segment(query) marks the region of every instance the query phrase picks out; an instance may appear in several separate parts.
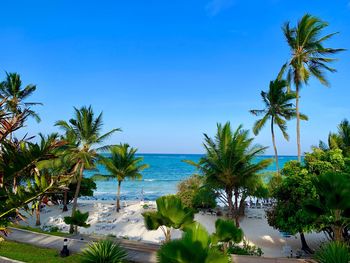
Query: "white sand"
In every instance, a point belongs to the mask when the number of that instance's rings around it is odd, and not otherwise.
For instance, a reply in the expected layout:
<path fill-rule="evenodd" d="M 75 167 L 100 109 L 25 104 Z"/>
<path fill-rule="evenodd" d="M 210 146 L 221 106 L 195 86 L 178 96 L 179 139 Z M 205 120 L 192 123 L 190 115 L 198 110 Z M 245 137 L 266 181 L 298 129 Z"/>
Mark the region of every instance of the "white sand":
<path fill-rule="evenodd" d="M 156 231 L 148 231 L 144 226 L 142 214 L 145 210 L 140 202 L 127 202 L 128 206 L 122 208 L 118 214 L 115 210 L 115 202 L 111 201 L 84 201 L 79 202 L 78 209 L 84 212 L 89 211 L 89 217 L 88 222 L 91 226 L 88 228 L 79 228 L 79 232 L 83 234 L 102 235 L 113 235 L 117 237 L 123 237 L 132 240 L 138 240 L 146 242 L 154 242 L 159 243 L 164 240 L 163 232 L 159 229 Z M 282 248 L 286 245 L 291 246 L 294 252 L 300 248 L 300 241 L 299 236 L 287 238 L 282 237 L 280 232 L 270 227 L 267 222 L 262 209 L 249 209 L 247 215 L 261 215 L 256 218 L 243 217 L 241 221 L 241 227 L 245 234 L 245 238 L 251 243 L 261 248 L 267 257 L 283 257 Z M 68 232 L 68 226 L 63 222 L 63 218 L 70 215 L 71 205 L 68 205 L 69 211 L 62 214 L 62 209 L 57 206 L 50 206 L 41 213 L 41 226 L 58 226 L 63 232 Z M 213 215 L 208 215 L 196 214 L 194 219 L 206 227 L 209 233 L 215 232 L 215 222 L 217 217 Z M 326 240 L 325 235 L 321 233 L 313 233 L 311 234 L 306 234 L 306 239 L 311 248 L 317 248 L 322 242 Z M 35 215 L 28 217 L 27 222 L 22 222 L 23 225 L 35 226 Z M 179 238 L 182 232 L 178 230 L 172 230 L 172 238 Z M 155 202 L 148 202 L 151 208 L 155 209 Z"/>

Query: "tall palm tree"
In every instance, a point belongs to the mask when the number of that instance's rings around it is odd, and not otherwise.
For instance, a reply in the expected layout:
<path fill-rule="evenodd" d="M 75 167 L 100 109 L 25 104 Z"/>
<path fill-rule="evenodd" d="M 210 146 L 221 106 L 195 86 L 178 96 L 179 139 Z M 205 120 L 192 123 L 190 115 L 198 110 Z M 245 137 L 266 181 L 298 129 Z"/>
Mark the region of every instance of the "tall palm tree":
<path fill-rule="evenodd" d="M 72 160 L 74 160 L 76 164 L 74 168 L 78 175 L 77 185 L 73 201 L 72 216 L 74 215 L 77 207 L 77 200 L 79 195 L 84 169 L 93 169 L 97 160 L 100 157 L 97 151 L 106 149 L 106 147 L 95 148 L 95 146 L 102 144 L 104 140 L 120 129 L 114 129 L 102 135 L 101 134 L 101 130 L 103 125 L 101 112 L 96 118 L 91 106 L 87 107 L 84 106 L 79 109 L 74 108 L 74 118 L 69 120 L 69 122 L 63 121 L 64 120 L 57 121 L 55 125 L 60 127 L 65 131 L 65 135 L 71 146 L 68 152 Z M 70 232 L 74 233 L 73 225 L 70 226 Z"/>
<path fill-rule="evenodd" d="M 34 111 L 29 109 L 31 106 L 38 105 L 42 105 L 41 103 L 33 102 L 25 102 L 25 100 L 33 94 L 36 89 L 36 85 L 30 84 L 22 88 L 22 81 L 20 75 L 17 73 L 10 73 L 6 72 L 6 79 L 0 83 L 0 96 L 7 99 L 6 102 L 7 110 L 13 113 L 13 114 L 17 114 L 21 113 L 25 109 L 29 110 L 31 116 L 35 118 L 39 123 L 40 119 L 38 114 Z"/>
<path fill-rule="evenodd" d="M 225 125 L 217 124 L 217 132 L 215 138 L 211 138 L 204 133 L 205 138 L 204 145 L 206 152 L 205 156 L 201 158 L 198 164 L 188 161 L 187 162 L 196 166 L 202 171 L 206 178 L 208 184 L 224 190 L 229 209 L 229 215 L 235 218 L 236 225 L 239 226 L 238 198 L 240 193 L 240 189 L 248 183 L 252 177 L 265 168 L 271 163 L 271 159 L 258 160 L 254 159 L 260 154 L 263 154 L 266 148 L 253 144 L 253 138 L 249 138 L 249 130 L 243 130 L 241 125 L 233 132 L 228 121 Z M 235 200 L 235 206 L 234 208 L 232 200 L 234 194 Z"/>
<path fill-rule="evenodd" d="M 121 145 L 112 146 L 110 149 L 112 156 L 108 158 L 101 156 L 100 161 L 106 168 L 110 173 L 110 175 L 103 175 L 107 177 L 112 177 L 116 178 L 118 182 L 117 197 L 117 204 L 116 202 L 117 209 L 118 213 L 120 209 L 120 198 L 121 182 L 128 178 L 131 179 L 141 179 L 142 177 L 141 171 L 149 167 L 149 165 L 145 164 L 141 164 L 143 160 L 143 157 L 136 157 L 135 155 L 138 149 L 132 148 L 127 144 L 119 144 Z"/>
<path fill-rule="evenodd" d="M 261 110 L 252 110 L 250 111 L 253 115 L 258 116 L 263 115 L 263 117 L 255 122 L 253 129 L 254 134 L 258 135 L 261 130 L 265 125 L 270 118 L 270 126 L 273 146 L 275 155 L 276 167 L 277 172 L 279 175 L 278 155 L 276 143 L 275 138 L 274 125 L 277 125 L 284 137 L 288 142 L 289 136 L 287 132 L 287 127 L 286 122 L 296 116 L 296 110 L 292 102 L 296 97 L 295 92 L 287 92 L 287 81 L 277 79 L 270 82 L 269 88 L 268 92 L 261 91 L 261 96 L 265 106 L 265 108 Z M 300 114 L 301 118 L 305 120 L 308 118 L 304 115 Z"/>
<path fill-rule="evenodd" d="M 298 23 L 296 27 L 290 27 L 290 23 L 288 21 L 282 28 L 287 42 L 291 51 L 291 59 L 285 64 L 284 64 L 279 75 L 281 77 L 287 71 L 287 81 L 294 84 L 296 96 L 296 114 L 297 124 L 296 126 L 297 138 L 298 160 L 301 161 L 300 128 L 299 95 L 301 86 L 308 84 L 310 77 L 314 77 L 322 84 L 329 87 L 329 83 L 325 75 L 326 72 L 336 72 L 336 70 L 328 65 L 336 59 L 328 56 L 331 56 L 345 49 L 336 49 L 324 47 L 324 42 L 338 33 L 333 33 L 322 36 L 323 31 L 328 25 L 328 23 L 316 17 L 309 14 L 305 14 Z"/>

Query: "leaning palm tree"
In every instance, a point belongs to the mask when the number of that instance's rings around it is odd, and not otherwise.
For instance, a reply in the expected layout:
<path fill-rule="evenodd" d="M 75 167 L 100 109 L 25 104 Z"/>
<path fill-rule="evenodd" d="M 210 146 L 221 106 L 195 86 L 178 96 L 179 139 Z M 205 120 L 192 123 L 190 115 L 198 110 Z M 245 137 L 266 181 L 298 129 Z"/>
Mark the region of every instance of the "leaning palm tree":
<path fill-rule="evenodd" d="M 338 33 L 333 33 L 322 36 L 323 31 L 329 24 L 310 14 L 305 14 L 298 23 L 296 27 L 290 27 L 290 23 L 288 21 L 283 27 L 283 31 L 287 42 L 291 51 L 291 58 L 282 68 L 279 77 L 281 78 L 286 71 L 287 73 L 287 81 L 294 84 L 296 96 L 296 115 L 297 123 L 296 127 L 297 137 L 298 159 L 300 162 L 301 158 L 300 131 L 299 95 L 302 85 L 307 85 L 311 76 L 315 77 L 322 84 L 329 87 L 329 83 L 325 75 L 326 72 L 336 72 L 336 70 L 328 65 L 336 59 L 334 58 L 328 57 L 344 50 L 324 47 L 324 42 Z"/>
<path fill-rule="evenodd" d="M 101 130 L 103 125 L 102 120 L 102 112 L 95 119 L 95 115 L 91 106 L 87 107 L 84 106 L 79 109 L 75 108 L 75 118 L 71 119 L 67 122 L 62 120 L 57 121 L 55 125 L 61 127 L 65 132 L 65 139 L 70 142 L 70 146 L 66 153 L 69 154 L 70 158 L 75 161 L 74 172 L 78 173 L 77 185 L 73 201 L 72 216 L 74 215 L 77 207 L 77 200 L 79 195 L 84 169 L 93 169 L 99 157 L 98 150 L 103 150 L 107 148 L 105 147 L 94 148 L 94 146 L 102 144 L 104 140 L 120 129 L 114 129 L 102 135 L 101 134 Z M 72 224 L 70 230 L 71 234 L 74 230 Z"/>
<path fill-rule="evenodd" d="M 106 168 L 110 173 L 109 175 L 105 175 L 103 176 L 116 178 L 118 182 L 117 197 L 117 213 L 120 209 L 120 198 L 121 182 L 128 178 L 131 179 L 141 179 L 142 177 L 141 171 L 149 167 L 147 164 L 141 164 L 143 160 L 143 157 L 135 157 L 137 150 L 136 148 L 132 148 L 127 144 L 119 144 L 121 145 L 112 146 L 110 149 L 111 153 L 111 157 L 107 158 L 102 156 L 100 157 L 100 161 Z"/>
<path fill-rule="evenodd" d="M 279 175 L 278 154 L 275 138 L 274 127 L 276 124 L 281 131 L 284 137 L 288 142 L 289 136 L 287 132 L 287 127 L 286 122 L 296 116 L 296 110 L 292 102 L 296 97 L 295 92 L 287 92 L 287 82 L 284 80 L 280 80 L 276 79 L 276 80 L 270 82 L 269 88 L 268 92 L 261 91 L 261 96 L 263 101 L 265 105 L 265 108 L 261 110 L 252 110 L 250 111 L 253 115 L 258 116 L 263 115 L 263 117 L 255 122 L 253 129 L 254 134 L 258 135 L 261 130 L 270 118 L 270 126 L 273 146 L 275 155 L 276 167 L 277 172 Z M 301 119 L 305 120 L 308 118 L 304 115 L 300 114 Z"/>
<path fill-rule="evenodd" d="M 41 105 L 41 103 L 33 102 L 25 102 L 25 100 L 33 94 L 36 89 L 36 85 L 30 84 L 22 88 L 22 81 L 20 75 L 17 73 L 6 73 L 6 79 L 0 83 L 0 96 L 3 98 L 7 98 L 6 103 L 6 109 L 14 114 L 20 114 L 25 109 L 29 110 L 30 115 L 34 117 L 37 121 L 41 121 L 39 115 L 35 111 L 28 109 L 32 106 L 37 105 Z"/>
<path fill-rule="evenodd" d="M 217 124 L 217 133 L 214 139 L 205 134 L 205 139 L 204 146 L 207 153 L 200 160 L 198 164 L 188 161 L 187 162 L 198 167 L 205 176 L 208 184 L 218 189 L 222 189 L 225 193 L 224 199 L 227 200 L 229 211 L 229 216 L 234 217 L 238 227 L 239 225 L 238 199 L 240 194 L 240 190 L 249 183 L 251 178 L 255 176 L 260 171 L 264 169 L 271 163 L 271 159 L 258 160 L 254 159 L 260 154 L 263 154 L 266 148 L 253 144 L 253 138 L 249 138 L 249 130 L 243 130 L 241 125 L 233 132 L 228 121 L 225 125 Z M 235 208 L 232 201 L 233 194 L 235 198 Z"/>

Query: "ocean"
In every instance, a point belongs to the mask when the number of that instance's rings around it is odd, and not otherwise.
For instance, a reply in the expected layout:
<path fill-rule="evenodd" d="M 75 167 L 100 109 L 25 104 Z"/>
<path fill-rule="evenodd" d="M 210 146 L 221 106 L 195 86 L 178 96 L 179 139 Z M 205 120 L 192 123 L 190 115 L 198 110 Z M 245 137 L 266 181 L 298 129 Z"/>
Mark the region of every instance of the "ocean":
<path fill-rule="evenodd" d="M 143 198 L 146 200 L 154 200 L 161 196 L 176 193 L 178 183 L 197 172 L 196 168 L 182 161 L 185 160 L 190 160 L 196 162 L 203 156 L 199 154 L 139 154 L 138 156 L 144 157 L 144 163 L 148 164 L 150 167 L 142 172 L 143 177 L 142 180 L 126 180 L 121 183 L 121 200 L 137 200 Z M 94 199 L 107 200 L 115 200 L 117 188 L 117 181 L 114 179 L 106 181 L 96 181 L 97 189 L 94 193 Z M 90 177 L 96 173 L 103 174 L 109 174 L 102 165 L 97 165 L 97 171 L 85 171 L 85 176 Z M 297 156 L 280 156 L 278 161 L 281 169 L 285 163 L 291 160 L 296 160 Z M 275 163 L 273 163 L 263 172 L 275 171 Z M 255 160 L 259 160 L 269 158 L 273 158 L 273 156 L 260 156 Z"/>

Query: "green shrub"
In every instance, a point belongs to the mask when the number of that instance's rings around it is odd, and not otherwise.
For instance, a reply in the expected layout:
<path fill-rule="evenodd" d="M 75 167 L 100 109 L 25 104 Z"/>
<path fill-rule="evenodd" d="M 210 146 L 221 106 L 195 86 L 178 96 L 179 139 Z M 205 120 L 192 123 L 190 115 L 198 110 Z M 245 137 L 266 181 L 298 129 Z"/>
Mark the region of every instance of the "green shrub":
<path fill-rule="evenodd" d="M 263 252 L 261 248 L 257 247 L 254 245 L 249 245 L 247 241 L 244 238 L 243 242 L 243 246 L 240 246 L 235 244 L 231 245 L 228 249 L 228 254 L 244 255 L 257 256 L 262 256 L 263 254 Z"/>
<path fill-rule="evenodd" d="M 315 256 L 315 260 L 320 263 L 346 263 L 350 262 L 350 257 L 349 248 L 345 243 L 337 242 L 331 242 L 324 245 L 316 252 Z"/>
<path fill-rule="evenodd" d="M 124 249 L 120 247 L 120 245 L 110 240 L 104 240 L 94 243 L 90 244 L 88 248 L 83 251 L 81 255 L 81 262 L 84 263 L 119 263 L 123 262 L 126 258 L 127 254 L 125 250 Z"/>
<path fill-rule="evenodd" d="M 215 192 L 212 189 L 205 187 L 204 188 L 200 188 L 195 194 L 193 198 L 192 203 L 193 208 L 197 209 L 204 208 L 215 208 L 217 205 Z"/>

